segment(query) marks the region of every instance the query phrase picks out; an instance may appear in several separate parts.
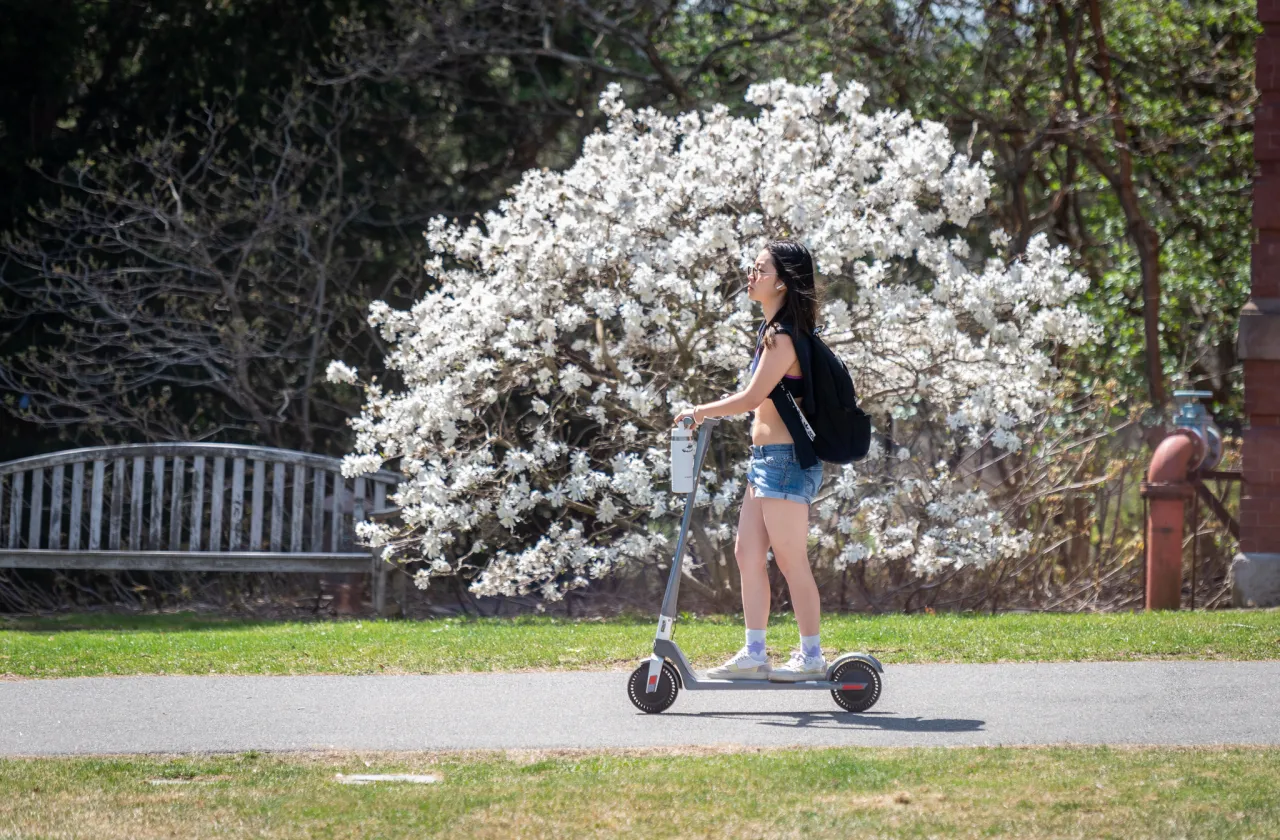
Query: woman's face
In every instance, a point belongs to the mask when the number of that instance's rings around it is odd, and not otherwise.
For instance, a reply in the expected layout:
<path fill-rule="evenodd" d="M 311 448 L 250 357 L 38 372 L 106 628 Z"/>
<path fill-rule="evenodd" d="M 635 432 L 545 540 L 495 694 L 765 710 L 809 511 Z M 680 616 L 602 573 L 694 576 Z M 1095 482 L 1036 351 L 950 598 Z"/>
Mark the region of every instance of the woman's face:
<path fill-rule="evenodd" d="M 780 299 L 786 294 L 785 286 L 781 290 L 775 287 L 783 284 L 777 273 L 772 257 L 768 249 L 762 249 L 755 259 L 753 267 L 748 272 L 748 298 L 757 302 L 766 303 Z"/>

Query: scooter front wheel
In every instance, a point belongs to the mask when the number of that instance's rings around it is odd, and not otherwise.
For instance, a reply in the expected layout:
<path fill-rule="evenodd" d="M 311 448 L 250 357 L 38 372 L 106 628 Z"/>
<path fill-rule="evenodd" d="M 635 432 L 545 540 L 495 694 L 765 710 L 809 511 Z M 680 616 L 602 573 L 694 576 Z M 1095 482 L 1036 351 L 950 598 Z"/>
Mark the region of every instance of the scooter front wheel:
<path fill-rule="evenodd" d="M 678 677 L 674 668 L 669 662 L 664 662 L 658 681 L 657 688 L 652 694 L 645 691 L 649 673 L 649 661 L 646 660 L 632 672 L 628 681 L 628 697 L 637 708 L 644 712 L 652 714 L 664 711 L 674 703 L 678 695 Z"/>
<path fill-rule="evenodd" d="M 841 689 L 832 689 L 831 694 L 836 703 L 847 711 L 856 713 L 865 711 L 873 706 L 880 697 L 882 685 L 879 673 L 868 663 L 858 660 L 842 663 L 831 676 L 831 681 L 842 684 Z"/>

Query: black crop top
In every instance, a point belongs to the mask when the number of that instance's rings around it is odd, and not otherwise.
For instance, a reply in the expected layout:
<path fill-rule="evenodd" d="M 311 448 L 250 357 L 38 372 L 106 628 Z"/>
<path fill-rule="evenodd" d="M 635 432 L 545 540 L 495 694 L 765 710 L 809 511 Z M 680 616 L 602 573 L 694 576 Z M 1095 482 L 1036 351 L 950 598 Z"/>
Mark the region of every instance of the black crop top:
<path fill-rule="evenodd" d="M 780 384 L 795 397 L 800 398 L 804 397 L 803 376 L 784 374 Z M 763 346 L 764 324 L 758 332 L 755 352 L 749 369 L 753 374 L 762 354 Z M 790 334 L 790 330 L 780 323 L 778 331 Z"/>
<path fill-rule="evenodd" d="M 806 336 L 799 335 L 790 322 L 777 322 L 777 331 L 792 336 L 802 373 L 800 377 L 785 375 L 769 394 L 770 398 L 791 435 L 794 442 L 796 457 L 802 468 L 808 468 L 820 462 L 812 448 L 813 431 L 796 400 L 807 398 L 806 405 L 813 405 L 813 398 L 810 371 L 810 347 Z M 750 368 L 751 374 L 755 371 L 762 353 L 765 322 L 758 331 L 756 347 Z"/>
<path fill-rule="evenodd" d="M 796 398 L 803 398 L 804 392 L 803 377 L 787 374 L 781 379 L 779 384 L 789 393 Z"/>

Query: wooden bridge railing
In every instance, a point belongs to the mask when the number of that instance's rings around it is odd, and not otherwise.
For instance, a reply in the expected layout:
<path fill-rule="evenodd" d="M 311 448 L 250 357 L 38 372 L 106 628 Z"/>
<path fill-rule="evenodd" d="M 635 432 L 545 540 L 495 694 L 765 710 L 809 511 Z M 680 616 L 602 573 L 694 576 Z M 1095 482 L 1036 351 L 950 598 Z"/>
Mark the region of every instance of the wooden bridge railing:
<path fill-rule="evenodd" d="M 167 443 L 85 448 L 0 463 L 0 568 L 53 568 L 273 572 L 373 572 L 375 610 L 383 611 L 388 565 L 355 542 L 354 524 L 388 510 L 386 496 L 397 485 L 398 475 L 385 471 L 348 480 L 341 475 L 339 459 L 287 450 L 225 444 Z"/>

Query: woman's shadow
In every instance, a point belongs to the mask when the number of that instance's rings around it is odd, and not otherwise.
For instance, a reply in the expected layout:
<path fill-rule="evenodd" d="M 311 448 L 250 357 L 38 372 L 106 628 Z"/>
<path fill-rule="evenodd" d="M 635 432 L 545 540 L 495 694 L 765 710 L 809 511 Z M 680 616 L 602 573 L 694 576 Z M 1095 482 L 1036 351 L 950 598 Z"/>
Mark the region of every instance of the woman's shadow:
<path fill-rule="evenodd" d="M 766 726 L 794 728 L 896 731 L 901 732 L 980 732 L 985 726 L 985 720 L 969 719 L 905 717 L 888 712 L 778 712 L 756 711 L 674 712 L 667 711 L 662 717 L 720 718 L 738 720 L 754 718 L 756 723 Z"/>

